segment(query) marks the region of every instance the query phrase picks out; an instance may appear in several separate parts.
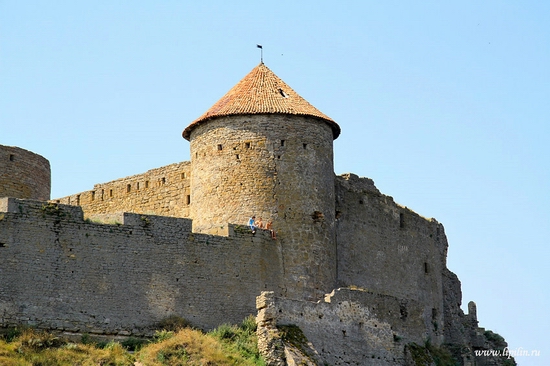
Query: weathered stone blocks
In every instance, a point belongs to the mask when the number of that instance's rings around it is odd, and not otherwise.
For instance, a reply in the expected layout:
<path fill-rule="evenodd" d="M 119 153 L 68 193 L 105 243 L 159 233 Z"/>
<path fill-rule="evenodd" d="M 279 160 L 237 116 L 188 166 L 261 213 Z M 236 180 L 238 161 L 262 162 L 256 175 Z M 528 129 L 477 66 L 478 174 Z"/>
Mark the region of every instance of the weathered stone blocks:
<path fill-rule="evenodd" d="M 50 199 L 51 175 L 49 161 L 43 157 L 32 152 L 16 147 L 6 146 L 0 145 L 0 197 L 13 197 L 31 199 L 46 200 Z"/>

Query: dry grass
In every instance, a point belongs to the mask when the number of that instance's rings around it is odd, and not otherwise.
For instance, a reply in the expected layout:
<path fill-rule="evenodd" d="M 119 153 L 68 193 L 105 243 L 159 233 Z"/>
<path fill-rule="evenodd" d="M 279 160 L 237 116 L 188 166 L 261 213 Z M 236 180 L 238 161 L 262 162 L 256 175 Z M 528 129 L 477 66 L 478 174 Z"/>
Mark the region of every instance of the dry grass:
<path fill-rule="evenodd" d="M 235 352 L 227 352 L 219 341 L 213 337 L 196 330 L 188 329 L 182 329 L 176 333 L 170 338 L 158 343 L 151 344 L 141 349 L 136 355 L 136 361 L 148 366 L 167 365 L 171 366 L 190 365 L 250 365 L 251 363 Z"/>
<path fill-rule="evenodd" d="M 120 343 L 112 342 L 103 347 L 93 344 L 72 343 L 46 332 L 29 329 L 25 330 L 16 337 L 7 341 L 0 338 L 0 365 L 5 366 L 142 366 L 217 365 L 223 366 L 236 365 L 265 365 L 257 353 L 256 338 L 249 319 L 239 326 L 225 325 L 210 333 L 206 334 L 198 330 L 187 328 L 171 331 L 164 330 L 157 333 L 155 339 L 145 345 L 134 353 L 130 353 Z"/>

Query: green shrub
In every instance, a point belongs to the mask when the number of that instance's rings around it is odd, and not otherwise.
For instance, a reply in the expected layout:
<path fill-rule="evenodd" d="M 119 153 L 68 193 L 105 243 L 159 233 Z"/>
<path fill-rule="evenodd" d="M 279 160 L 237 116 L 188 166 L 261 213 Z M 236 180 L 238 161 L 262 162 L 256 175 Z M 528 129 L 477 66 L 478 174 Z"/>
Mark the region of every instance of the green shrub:
<path fill-rule="evenodd" d="M 162 320 L 157 324 L 157 328 L 164 330 L 175 332 L 176 332 L 181 329 L 188 328 L 193 328 L 190 322 L 183 318 L 175 315 L 172 315 Z"/>

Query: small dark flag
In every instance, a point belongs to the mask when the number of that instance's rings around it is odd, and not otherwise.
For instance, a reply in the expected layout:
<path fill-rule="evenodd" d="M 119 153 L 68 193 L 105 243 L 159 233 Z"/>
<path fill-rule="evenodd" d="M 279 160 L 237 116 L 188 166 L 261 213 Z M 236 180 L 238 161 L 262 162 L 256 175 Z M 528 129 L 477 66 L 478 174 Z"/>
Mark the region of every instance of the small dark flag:
<path fill-rule="evenodd" d="M 257 44 L 257 48 L 263 49 L 262 45 Z"/>

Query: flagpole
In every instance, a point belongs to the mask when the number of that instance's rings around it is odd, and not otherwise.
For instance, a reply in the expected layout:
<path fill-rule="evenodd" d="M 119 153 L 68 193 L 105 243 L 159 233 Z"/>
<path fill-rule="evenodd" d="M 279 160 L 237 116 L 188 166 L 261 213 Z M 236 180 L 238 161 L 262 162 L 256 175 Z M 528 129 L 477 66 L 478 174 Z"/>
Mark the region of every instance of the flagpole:
<path fill-rule="evenodd" d="M 263 65 L 263 46 L 259 44 L 257 44 L 257 48 L 260 48 L 261 52 L 261 62 Z"/>

